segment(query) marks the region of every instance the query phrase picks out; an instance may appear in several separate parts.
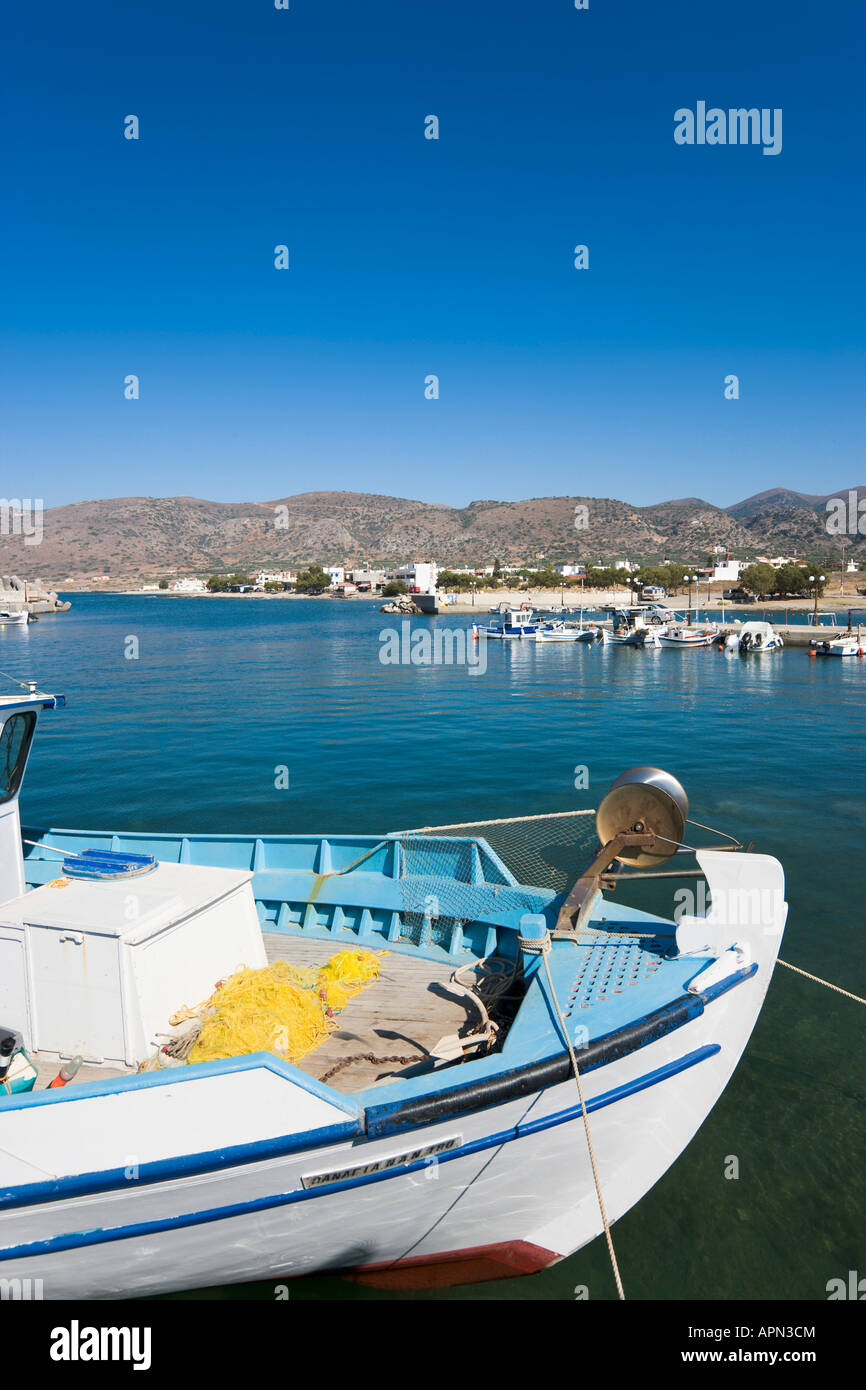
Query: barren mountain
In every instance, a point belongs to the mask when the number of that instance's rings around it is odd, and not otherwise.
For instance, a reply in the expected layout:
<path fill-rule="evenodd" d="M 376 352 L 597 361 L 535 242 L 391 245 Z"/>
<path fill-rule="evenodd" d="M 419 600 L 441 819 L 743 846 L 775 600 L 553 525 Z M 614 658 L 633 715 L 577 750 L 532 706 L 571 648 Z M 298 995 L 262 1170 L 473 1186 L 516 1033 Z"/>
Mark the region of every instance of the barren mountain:
<path fill-rule="evenodd" d="M 819 556 L 837 554 L 843 541 L 855 552 L 866 551 L 866 538 L 826 534 L 826 498 L 772 489 L 723 510 L 695 497 L 638 507 L 611 498 L 543 497 L 511 502 L 478 499 L 462 509 L 397 497 L 347 492 L 311 492 L 266 502 L 217 503 L 190 497 L 162 498 L 133 497 L 81 502 L 45 511 L 41 544 L 26 544 L 23 535 L 7 534 L 16 522 L 4 513 L 0 547 L 0 572 L 42 578 L 63 588 L 107 574 L 113 584 L 151 580 L 166 575 L 287 567 L 314 561 L 386 563 L 429 556 L 449 565 L 520 562 L 633 559 L 659 561 L 666 557 L 701 564 L 717 545 L 742 558 L 777 552 Z M 832 495 L 847 498 L 849 488 Z"/>

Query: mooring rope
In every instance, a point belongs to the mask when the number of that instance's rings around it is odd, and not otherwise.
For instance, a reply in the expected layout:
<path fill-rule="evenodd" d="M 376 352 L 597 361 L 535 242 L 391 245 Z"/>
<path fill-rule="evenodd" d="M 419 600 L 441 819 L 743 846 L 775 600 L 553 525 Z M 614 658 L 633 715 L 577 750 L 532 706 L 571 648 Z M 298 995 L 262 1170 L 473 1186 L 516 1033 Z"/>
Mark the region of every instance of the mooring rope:
<path fill-rule="evenodd" d="M 21 688 L 29 692 L 32 686 L 35 690 L 37 683 L 33 681 L 22 681 L 8 673 L 0 670 L 0 676 L 4 677 Z"/>
<path fill-rule="evenodd" d="M 823 979 L 789 963 L 777 957 L 777 963 L 786 967 L 812 981 L 820 984 L 854 1001 L 862 1004 L 866 1004 L 866 999 L 865 999 Z"/>
<path fill-rule="evenodd" d="M 598 1203 L 619 1299 L 625 1302 L 625 1296 L 605 1207 L 578 1064 L 566 1023 L 562 1013 L 554 985 L 547 957 L 551 949 L 551 936 L 547 932 L 544 937 L 538 939 L 519 937 L 519 943 L 523 949 L 540 955 L 545 971 L 553 1003 L 569 1054 L 577 1087 Z"/>
<path fill-rule="evenodd" d="M 467 828 L 477 826 L 500 825 L 521 823 L 555 819 L 570 816 L 583 816 L 596 814 L 592 809 L 582 809 L 538 814 L 497 819 L 489 819 L 458 823 L 453 822 L 438 826 L 428 826 L 401 832 L 404 835 L 413 835 L 426 834 L 439 830 Z"/>

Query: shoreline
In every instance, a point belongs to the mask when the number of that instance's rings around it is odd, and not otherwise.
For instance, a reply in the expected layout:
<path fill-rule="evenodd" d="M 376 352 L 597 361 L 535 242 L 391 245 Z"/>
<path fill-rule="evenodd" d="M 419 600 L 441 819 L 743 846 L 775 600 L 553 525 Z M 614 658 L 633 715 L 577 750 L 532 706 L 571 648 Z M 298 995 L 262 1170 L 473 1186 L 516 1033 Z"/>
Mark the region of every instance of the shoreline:
<path fill-rule="evenodd" d="M 607 605 L 632 607 L 632 596 L 629 590 L 578 591 L 557 589 L 536 591 L 492 590 L 475 592 L 474 603 L 468 595 L 456 603 L 439 606 L 439 616 L 489 612 L 500 604 L 512 604 L 517 608 L 524 602 L 537 609 L 565 607 L 576 610 L 595 611 Z M 223 600 L 324 601 L 331 603 L 365 603 L 379 605 L 391 601 L 380 594 L 357 594 L 339 597 L 326 593 L 315 595 L 290 592 L 276 593 L 253 592 L 247 593 L 180 593 L 169 590 L 111 589 L 63 589 L 63 595 L 95 594 L 110 597 L 122 597 Z M 693 594 L 691 611 L 718 610 L 792 612 L 814 611 L 814 598 L 771 600 L 750 604 L 736 603 L 714 595 L 702 598 Z M 824 595 L 818 602 L 818 613 L 839 613 L 866 609 L 866 597 L 856 594 Z M 688 594 L 669 597 L 661 602 L 679 613 L 689 609 Z M 397 596 L 411 599 L 412 595 Z"/>

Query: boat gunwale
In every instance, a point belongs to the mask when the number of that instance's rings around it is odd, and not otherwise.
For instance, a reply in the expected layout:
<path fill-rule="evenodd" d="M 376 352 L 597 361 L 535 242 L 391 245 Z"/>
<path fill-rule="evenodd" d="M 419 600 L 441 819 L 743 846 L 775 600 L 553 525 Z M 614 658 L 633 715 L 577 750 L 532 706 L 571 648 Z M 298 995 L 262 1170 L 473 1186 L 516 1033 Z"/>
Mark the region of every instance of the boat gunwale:
<path fill-rule="evenodd" d="M 311 1154 L 349 1139 L 352 1153 L 362 1146 L 498 1107 L 568 1080 L 572 1073 L 570 1056 L 564 1046 L 558 1054 L 441 1091 L 372 1106 L 361 1098 L 384 1088 L 375 1087 L 354 1096 L 355 1107 L 348 1105 L 349 1098 L 316 1081 L 322 1096 L 340 1105 L 350 1116 L 345 1124 L 203 1152 L 158 1160 L 140 1166 L 136 1187 L 153 1185 L 223 1169 L 301 1153 L 320 1137 L 327 1136 L 325 1144 L 308 1149 Z M 702 992 L 693 993 L 599 1039 L 582 1052 L 581 1075 L 629 1056 L 703 1015 L 705 1005 L 757 974 L 757 963 L 751 963 Z M 207 1069 L 207 1075 L 264 1067 L 290 1079 L 314 1080 L 268 1052 L 200 1064 L 198 1069 L 173 1069 L 168 1073 L 146 1073 L 89 1085 L 87 1093 L 41 1092 L 0 1101 L 0 1114 L 39 1105 L 69 1102 L 173 1083 L 193 1081 Z M 0 1196 L 0 1212 L 61 1200 L 70 1195 L 82 1196 L 129 1189 L 129 1183 L 122 1168 L 9 1187 Z M 354 1107 L 357 1118 L 353 1127 L 350 1113 Z"/>
<path fill-rule="evenodd" d="M 145 1223 L 145 1227 L 164 1230 L 222 1219 L 327 1195 L 426 1169 L 427 1159 L 413 1157 L 404 1164 L 396 1163 L 377 1171 L 258 1198 L 211 1211 L 193 1212 Z M 517 1122 L 506 1129 L 472 1139 L 437 1154 L 437 1163 L 453 1161 L 581 1118 L 583 1106 L 575 1105 L 548 1115 Z M 706 1043 L 636 1078 L 586 1100 L 587 1112 L 599 1110 L 666 1080 L 721 1052 L 720 1043 Z M 68 1197 L 107 1194 L 129 1189 L 129 1183 L 83 1185 L 91 1174 L 44 1184 L 29 1184 L 27 1193 L 17 1200 L 17 1193 L 24 1194 L 25 1188 L 15 1189 L 16 1200 L 2 1202 L 0 1212 L 50 1204 Z M 66 1233 L 24 1246 L 0 1247 L 0 1262 L 47 1253 L 49 1249 L 33 1250 L 32 1245 L 53 1248 L 72 1248 L 149 1233 L 133 1228 L 102 1228 Z M 153 1187 L 177 1177 L 195 1177 L 206 1169 L 137 1179 L 136 1188 Z M 366 1141 L 372 1144 L 397 1135 L 376 1135 Z M 104 1177 L 122 1176 L 122 1170 L 105 1170 Z M 63 1191 L 43 1191 L 63 1184 Z M 352 1155 L 360 1151 L 353 1146 L 349 1151 Z M 310 1150 L 310 1158 L 319 1151 Z"/>

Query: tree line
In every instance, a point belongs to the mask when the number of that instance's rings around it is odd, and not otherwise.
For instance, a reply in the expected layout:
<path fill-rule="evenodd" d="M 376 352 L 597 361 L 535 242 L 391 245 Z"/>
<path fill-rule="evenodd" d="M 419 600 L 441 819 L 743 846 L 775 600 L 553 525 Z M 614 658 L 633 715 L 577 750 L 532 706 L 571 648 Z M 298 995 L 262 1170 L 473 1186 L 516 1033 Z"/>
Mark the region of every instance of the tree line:
<path fill-rule="evenodd" d="M 468 592 L 474 589 L 512 588 L 581 590 L 621 587 L 635 589 L 650 586 L 661 587 L 671 596 L 685 587 L 686 566 L 679 563 L 643 566 L 631 574 L 617 566 L 587 565 L 585 576 L 564 576 L 548 565 L 537 568 L 522 567 L 513 573 L 503 574 L 501 564 L 497 560 L 492 574 L 479 577 L 474 572 L 448 568 L 439 571 L 438 587 L 448 592 Z M 826 580 L 816 573 L 814 582 L 810 584 L 810 569 L 788 562 L 777 569 L 766 563 L 756 563 L 743 568 L 737 586 L 757 596 L 799 596 L 823 593 Z M 300 592 L 319 592 L 330 588 L 330 576 L 319 563 L 313 563 L 297 574 L 294 584 L 281 581 L 267 581 L 264 587 L 267 592 L 278 592 L 290 589 Z M 228 575 L 211 575 L 205 585 L 213 594 L 249 586 L 254 582 L 248 574 L 238 572 Z M 383 596 L 394 596 L 410 592 L 403 581 L 389 581 L 381 590 Z M 169 588 L 169 581 L 160 580 L 160 588 Z"/>

